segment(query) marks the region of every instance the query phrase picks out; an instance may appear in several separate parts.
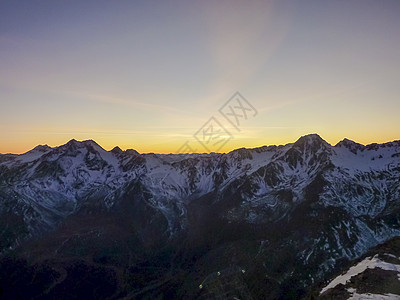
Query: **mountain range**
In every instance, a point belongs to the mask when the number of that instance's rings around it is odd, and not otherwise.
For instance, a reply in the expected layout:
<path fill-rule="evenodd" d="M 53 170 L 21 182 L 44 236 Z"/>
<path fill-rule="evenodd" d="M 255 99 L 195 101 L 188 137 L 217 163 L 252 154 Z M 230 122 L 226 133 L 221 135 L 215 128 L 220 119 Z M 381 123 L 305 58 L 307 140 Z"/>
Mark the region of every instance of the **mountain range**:
<path fill-rule="evenodd" d="M 400 141 L 363 146 L 346 138 L 333 147 L 316 134 L 300 137 L 296 142 L 279 146 L 267 146 L 251 149 L 241 148 L 228 153 L 192 154 L 141 154 L 134 150 L 123 151 L 117 147 L 108 152 L 91 140 L 81 142 L 73 140 L 59 147 L 39 146 L 22 155 L 0 154 L 0 298 L 61 299 L 217 299 L 292 299 L 322 297 L 328 292 L 322 289 L 341 272 L 359 260 L 375 247 L 400 235 Z M 346 299 L 352 295 L 348 292 L 340 294 L 337 299 Z M 359 291 L 351 290 L 354 296 Z"/>

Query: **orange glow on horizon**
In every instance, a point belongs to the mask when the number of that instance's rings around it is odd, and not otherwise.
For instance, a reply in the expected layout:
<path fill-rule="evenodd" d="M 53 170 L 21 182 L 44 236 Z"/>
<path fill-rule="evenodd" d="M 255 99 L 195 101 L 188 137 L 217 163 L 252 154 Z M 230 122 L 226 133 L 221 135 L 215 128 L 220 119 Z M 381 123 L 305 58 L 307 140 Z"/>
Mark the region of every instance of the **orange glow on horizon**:
<path fill-rule="evenodd" d="M 0 154 L 22 154 L 27 152 L 37 146 L 46 144 L 52 147 L 57 147 L 63 145 L 73 138 L 79 141 L 89 140 L 93 140 L 101 146 L 104 150 L 110 151 L 116 146 L 120 147 L 122 150 L 133 149 L 141 153 L 155 153 L 164 154 L 177 153 L 178 150 L 186 140 L 178 140 L 159 139 L 158 143 L 150 142 L 143 138 L 137 138 L 135 142 L 115 137 L 76 137 L 66 138 L 60 137 L 52 139 L 41 138 L 41 139 L 31 137 L 24 140 L 24 142 L 16 141 L 10 141 L 2 142 L 0 146 Z M 315 132 L 308 132 L 295 135 L 293 134 L 285 136 L 273 136 L 263 139 L 259 138 L 247 139 L 238 136 L 231 140 L 218 151 L 210 151 L 215 152 L 226 153 L 239 148 L 255 148 L 263 146 L 278 145 L 284 145 L 289 143 L 293 143 L 299 138 L 304 135 L 310 134 Z M 347 138 L 361 144 L 365 145 L 373 143 L 382 143 L 389 142 L 400 139 L 400 137 L 393 134 L 382 135 L 378 137 L 369 137 L 365 135 L 355 139 L 350 136 L 346 136 L 340 137 L 336 134 L 325 135 L 317 133 L 329 144 L 334 145 L 345 138 Z M 207 153 L 208 151 L 201 146 L 194 138 L 188 140 L 197 153 Z"/>
<path fill-rule="evenodd" d="M 217 1 L 116 1 L 106 5 L 95 3 L 87 4 L 44 1 L 39 4 L 10 2 L 0 10 L 1 29 L 0 74 L 0 153 L 25 153 L 41 143 L 54 147 L 64 144 L 73 138 L 80 141 L 92 139 L 108 151 L 117 145 L 122 149 L 132 148 L 141 153 L 175 153 L 187 140 L 197 152 L 208 152 L 192 136 L 213 117 L 221 121 L 233 137 L 223 148 L 208 149 L 215 152 L 228 152 L 235 149 L 292 143 L 305 134 L 316 133 L 333 146 L 344 137 L 362 144 L 381 143 L 400 139 L 399 111 L 400 45 L 400 1 L 389 1 L 383 5 L 378 1 L 288 1 L 257 1 L 221 0 Z M 221 110 L 237 91 L 257 110 L 257 115 L 247 118 L 240 116 L 240 130 L 222 116 Z"/>

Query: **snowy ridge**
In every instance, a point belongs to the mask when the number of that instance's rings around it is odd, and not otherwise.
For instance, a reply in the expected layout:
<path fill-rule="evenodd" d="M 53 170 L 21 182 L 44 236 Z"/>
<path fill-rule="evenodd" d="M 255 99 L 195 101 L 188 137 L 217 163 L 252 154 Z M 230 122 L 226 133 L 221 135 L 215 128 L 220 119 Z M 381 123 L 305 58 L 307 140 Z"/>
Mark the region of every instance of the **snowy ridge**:
<path fill-rule="evenodd" d="M 333 288 L 340 284 L 346 285 L 346 284 L 352 277 L 357 275 L 363 272 L 367 269 L 379 268 L 384 270 L 395 271 L 400 274 L 400 265 L 393 264 L 385 262 L 379 259 L 377 254 L 373 258 L 370 257 L 365 259 L 356 265 L 352 267 L 344 274 L 337 277 L 333 280 L 325 287 L 321 290 L 320 295 L 328 290 Z"/>
<path fill-rule="evenodd" d="M 192 154 L 141 154 L 131 149 L 124 151 L 117 147 L 108 152 L 92 140 L 81 142 L 74 140 L 58 147 L 39 146 L 22 155 L 0 155 L 0 253 L 13 249 L 31 237 L 43 235 L 45 244 L 48 236 L 58 239 L 60 230 L 69 233 L 71 254 L 79 250 L 72 240 L 88 223 L 93 222 L 89 232 L 97 232 L 98 246 L 104 245 L 101 232 L 123 232 L 119 242 L 123 249 L 127 236 L 132 236 L 134 249 L 153 249 L 188 244 L 195 248 L 198 242 L 204 249 L 215 244 L 206 255 L 218 262 L 221 253 L 226 251 L 225 264 L 233 263 L 231 259 L 243 259 L 249 272 L 285 286 L 293 278 L 299 279 L 295 288 L 305 289 L 326 281 L 328 276 L 346 261 L 360 257 L 376 245 L 400 235 L 400 141 L 364 146 L 345 139 L 333 147 L 316 134 L 300 137 L 296 142 L 280 146 L 266 146 L 253 149 L 237 149 L 228 153 Z M 398 269 L 398 264 L 373 255 L 363 264 L 375 270 Z M 325 288 L 321 298 L 342 286 L 335 283 L 353 281 L 360 274 L 355 271 L 338 278 Z M 353 291 L 341 290 L 342 294 L 352 298 L 373 297 L 379 293 L 360 289 Z M 113 234 L 105 240 L 115 248 Z M 392 290 L 381 297 L 391 297 L 397 292 Z M 258 269 L 252 271 L 254 264 Z"/>
<path fill-rule="evenodd" d="M 176 155 L 140 154 L 134 150 L 123 151 L 117 147 L 110 151 L 105 150 L 92 140 L 80 142 L 73 140 L 59 147 L 39 146 L 22 155 L 2 155 L 0 161 L 0 209 L 13 210 L 25 220 L 32 234 L 55 226 L 67 216 L 91 205 L 105 209 L 111 209 L 127 185 L 140 183 L 146 191 L 148 204 L 162 212 L 170 224 L 169 231 L 173 233 L 185 228 L 187 205 L 205 195 L 216 192 L 216 201 L 227 191 L 235 189 L 240 192 L 242 204 L 226 212 L 226 219 L 230 222 L 241 220 L 251 223 L 257 223 L 283 219 L 290 211 L 291 207 L 308 199 L 315 194 L 322 205 L 342 208 L 354 217 L 368 216 L 374 218 L 383 214 L 400 200 L 400 187 L 398 183 L 400 176 L 400 141 L 380 145 L 374 144 L 365 146 L 345 140 L 332 147 L 316 134 L 301 137 L 294 143 L 283 146 L 273 146 L 250 149 L 238 149 L 226 154 L 204 154 Z M 354 219 L 345 226 L 338 224 L 338 230 L 356 230 L 360 236 L 368 237 L 365 244 L 361 238 L 357 241 L 356 251 L 344 248 L 341 255 L 355 257 L 373 245 L 400 232 L 396 229 L 390 228 L 384 224 L 372 228 L 362 219 Z M 343 244 L 343 237 L 337 234 L 329 237 L 320 237 L 315 243 L 331 243 L 333 237 L 337 245 Z"/>
<path fill-rule="evenodd" d="M 359 294 L 351 289 L 349 289 L 349 293 L 350 292 L 353 294 L 347 299 L 356 300 L 369 300 L 367 299 L 374 300 L 389 300 L 400 299 L 400 296 L 398 295 L 393 294 L 389 293 L 383 294 L 385 295 L 379 294 L 367 293 Z"/>

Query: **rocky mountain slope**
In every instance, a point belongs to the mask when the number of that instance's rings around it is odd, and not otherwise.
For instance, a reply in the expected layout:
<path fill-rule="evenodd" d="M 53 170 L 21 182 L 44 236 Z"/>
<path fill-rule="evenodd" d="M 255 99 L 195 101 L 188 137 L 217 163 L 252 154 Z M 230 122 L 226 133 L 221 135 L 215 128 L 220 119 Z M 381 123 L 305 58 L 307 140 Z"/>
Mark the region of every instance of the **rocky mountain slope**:
<path fill-rule="evenodd" d="M 372 249 L 362 257 L 356 260 L 351 267 L 345 269 L 342 273 L 331 280 L 319 291 L 318 295 L 320 299 L 400 299 L 400 283 L 399 279 L 400 271 L 400 238 L 396 237 Z"/>
<path fill-rule="evenodd" d="M 315 134 L 302 137 L 292 144 L 251 149 L 238 149 L 226 154 L 157 155 L 116 148 L 107 152 L 93 141 L 71 141 L 60 147 L 39 146 L 22 155 L 0 155 L 0 245 L 3 270 L 24 270 L 26 280 L 12 281 L 0 276 L 4 297 L 32 285 L 32 278 L 39 278 L 36 289 L 28 292 L 38 298 L 60 296 L 66 288 L 79 294 L 90 291 L 88 298 L 99 298 L 90 284 L 101 281 L 102 275 L 114 279 L 100 285 L 109 292 L 102 292 L 100 298 L 201 298 L 222 290 L 245 297 L 258 299 L 273 298 L 297 299 L 328 278 L 348 261 L 361 256 L 374 246 L 400 234 L 400 141 L 364 146 L 345 139 L 333 147 Z M 234 278 L 247 293 L 217 279 L 200 290 L 198 285 L 212 273 L 231 274 L 232 265 L 247 271 Z M 74 279 L 81 273 L 87 274 L 88 280 L 80 281 L 78 287 Z M 4 283 L 11 285 L 6 293 Z M 214 289 L 221 284 L 227 288 Z M 53 274 L 50 279 L 43 274 Z"/>

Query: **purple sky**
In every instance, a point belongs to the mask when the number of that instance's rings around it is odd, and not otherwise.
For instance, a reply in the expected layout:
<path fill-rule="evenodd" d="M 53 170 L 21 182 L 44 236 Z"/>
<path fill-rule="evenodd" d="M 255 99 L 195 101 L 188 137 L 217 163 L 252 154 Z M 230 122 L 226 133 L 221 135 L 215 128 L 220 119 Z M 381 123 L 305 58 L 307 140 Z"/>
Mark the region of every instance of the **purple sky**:
<path fill-rule="evenodd" d="M 39 144 L 59 145 L 71 139 L 93 139 L 108 150 L 117 144 L 122 148 L 134 148 L 141 152 L 175 152 L 183 142 L 193 139 L 193 135 L 212 116 L 221 117 L 217 110 L 238 90 L 258 111 L 257 116 L 242 123 L 239 132 L 222 118 L 221 122 L 234 138 L 219 151 L 227 151 L 239 147 L 250 147 L 291 142 L 302 135 L 316 132 L 332 144 L 345 137 L 364 143 L 389 141 L 400 138 L 400 0 L 324 1 L 299 0 L 284 1 L 17 1 L 2 0 L 0 6 L 0 153 L 22 153 Z"/>

